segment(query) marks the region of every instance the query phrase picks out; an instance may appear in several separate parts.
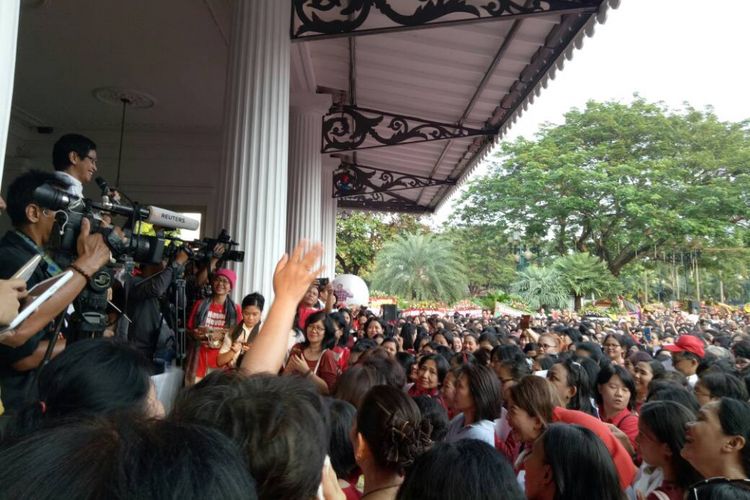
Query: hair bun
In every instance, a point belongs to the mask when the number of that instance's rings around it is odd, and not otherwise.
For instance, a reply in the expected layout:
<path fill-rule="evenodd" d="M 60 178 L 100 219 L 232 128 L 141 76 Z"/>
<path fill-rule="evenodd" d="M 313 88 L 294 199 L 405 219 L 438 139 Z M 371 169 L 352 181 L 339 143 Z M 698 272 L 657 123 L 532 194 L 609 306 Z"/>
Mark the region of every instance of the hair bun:
<path fill-rule="evenodd" d="M 408 420 L 398 419 L 394 414 L 388 423 L 387 441 L 384 447 L 386 461 L 395 466 L 402 468 L 410 466 L 419 455 L 428 449 L 432 444 L 430 437 L 432 427 L 428 420 L 422 420 L 417 424 Z"/>

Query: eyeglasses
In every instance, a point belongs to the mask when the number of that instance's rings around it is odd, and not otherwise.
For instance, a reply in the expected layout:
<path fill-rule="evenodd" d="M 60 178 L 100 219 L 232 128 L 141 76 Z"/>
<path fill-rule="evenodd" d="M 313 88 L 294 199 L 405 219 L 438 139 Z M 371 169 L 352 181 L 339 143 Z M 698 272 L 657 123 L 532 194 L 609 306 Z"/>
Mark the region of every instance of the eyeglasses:
<path fill-rule="evenodd" d="M 539 348 L 543 350 L 546 349 L 555 348 L 558 346 L 554 345 L 541 343 L 539 344 Z"/>
<path fill-rule="evenodd" d="M 318 326 L 312 325 L 307 327 L 308 330 L 319 332 L 325 332 L 325 327 L 321 326 Z"/>
<path fill-rule="evenodd" d="M 699 490 L 704 487 L 712 484 L 727 483 L 737 487 L 743 490 L 750 491 L 750 479 L 730 479 L 723 477 L 714 477 L 695 483 L 688 488 L 691 493 L 690 500 L 699 500 Z"/>
<path fill-rule="evenodd" d="M 97 163 L 97 158 L 92 157 L 88 155 L 85 156 L 85 158 L 89 159 L 95 166 Z"/>

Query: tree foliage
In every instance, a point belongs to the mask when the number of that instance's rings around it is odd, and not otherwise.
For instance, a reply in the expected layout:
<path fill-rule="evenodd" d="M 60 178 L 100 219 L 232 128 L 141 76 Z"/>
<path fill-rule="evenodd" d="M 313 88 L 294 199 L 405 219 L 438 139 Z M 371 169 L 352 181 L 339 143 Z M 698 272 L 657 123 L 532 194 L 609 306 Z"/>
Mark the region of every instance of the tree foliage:
<path fill-rule="evenodd" d="M 519 295 L 526 304 L 533 309 L 538 309 L 542 307 L 563 309 L 568 307 L 571 294 L 566 285 L 559 270 L 554 267 L 531 266 L 518 273 L 517 280 L 511 285 L 511 291 Z"/>
<path fill-rule="evenodd" d="M 736 246 L 742 244 L 750 218 L 750 146 L 747 123 L 722 123 L 710 110 L 700 111 L 687 107 L 685 111 L 676 112 L 636 97 L 631 104 L 589 102 L 584 110 L 573 109 L 565 115 L 565 123 L 558 126 L 545 126 L 534 140 L 519 139 L 503 146 L 493 170 L 486 176 L 473 182 L 462 199 L 458 214 L 465 225 L 492 225 L 500 231 L 523 230 L 526 237 L 547 240 L 560 256 L 569 251 L 589 252 L 601 258 L 616 277 L 625 265 L 649 251 L 666 248 L 681 248 L 700 240 L 704 246 L 719 245 Z"/>
<path fill-rule="evenodd" d="M 408 300 L 421 301 L 429 300 L 451 302 L 456 301 L 466 296 L 467 286 L 465 272 L 461 263 L 457 260 L 451 244 L 447 239 L 431 234 L 421 234 L 417 233 L 399 236 L 384 245 L 383 249 L 377 255 L 372 283 L 374 289 L 399 296 Z"/>
<path fill-rule="evenodd" d="M 576 253 L 563 256 L 555 260 L 554 267 L 559 273 L 563 283 L 575 300 L 574 306 L 575 310 L 579 310 L 581 306 L 581 300 L 583 296 L 594 295 L 598 297 L 615 295 L 619 290 L 619 284 L 615 278 L 600 259 L 587 253 Z"/>
<path fill-rule="evenodd" d="M 342 211 L 337 214 L 336 269 L 337 274 L 345 273 L 357 275 L 367 280 L 372 270 L 376 256 L 386 242 L 393 240 L 398 234 L 409 233 L 423 233 L 430 230 L 413 215 L 403 214 L 393 215 L 355 211 L 350 212 Z"/>
<path fill-rule="evenodd" d="M 515 279 L 515 270 L 516 264 L 507 246 L 505 236 L 501 233 L 488 226 L 472 226 L 460 227 L 452 226 L 444 234 L 452 243 L 458 258 L 465 266 L 470 294 L 475 296 L 492 289 L 507 289 Z"/>

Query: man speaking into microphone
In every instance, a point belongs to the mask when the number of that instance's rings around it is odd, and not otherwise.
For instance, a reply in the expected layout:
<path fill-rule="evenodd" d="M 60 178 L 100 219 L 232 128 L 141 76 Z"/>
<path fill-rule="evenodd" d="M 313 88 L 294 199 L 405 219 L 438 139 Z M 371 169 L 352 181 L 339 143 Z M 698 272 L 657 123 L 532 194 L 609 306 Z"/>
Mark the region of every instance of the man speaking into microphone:
<path fill-rule="evenodd" d="M 90 139 L 80 134 L 65 134 L 54 144 L 52 157 L 55 174 L 67 186 L 66 190 L 69 194 L 78 198 L 83 198 L 83 185 L 92 181 L 97 171 L 97 159 L 96 144 Z"/>

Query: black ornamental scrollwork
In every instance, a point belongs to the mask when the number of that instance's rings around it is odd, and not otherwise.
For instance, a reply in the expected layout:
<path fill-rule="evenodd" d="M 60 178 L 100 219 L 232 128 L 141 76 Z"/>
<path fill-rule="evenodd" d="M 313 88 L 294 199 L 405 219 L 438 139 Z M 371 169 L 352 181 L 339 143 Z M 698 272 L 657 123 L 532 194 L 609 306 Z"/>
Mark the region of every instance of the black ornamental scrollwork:
<path fill-rule="evenodd" d="M 411 28 L 430 24 L 437 25 L 458 21 L 466 22 L 517 16 L 525 16 L 585 9 L 594 10 L 602 0 L 535 0 L 529 3 L 517 0 L 420 0 L 407 3 L 385 0 L 293 0 L 293 14 L 291 32 L 292 39 L 327 36 L 338 36 L 358 32 L 370 15 L 374 8 L 387 18 L 389 24 L 385 26 L 362 28 L 361 33 Z M 448 16 L 452 16 L 451 21 L 440 21 Z"/>
<path fill-rule="evenodd" d="M 391 194 L 395 192 L 426 187 L 446 185 L 453 185 L 457 182 L 453 179 L 440 180 L 417 175 L 398 172 L 350 163 L 344 161 L 333 175 L 334 198 L 351 198 L 355 196 L 368 195 L 368 196 L 383 193 Z"/>
<path fill-rule="evenodd" d="M 483 135 L 493 135 L 497 133 L 497 129 L 477 129 L 437 122 L 353 106 L 343 106 L 323 116 L 322 135 L 322 153 L 338 152 L 419 142 L 450 139 Z"/>

